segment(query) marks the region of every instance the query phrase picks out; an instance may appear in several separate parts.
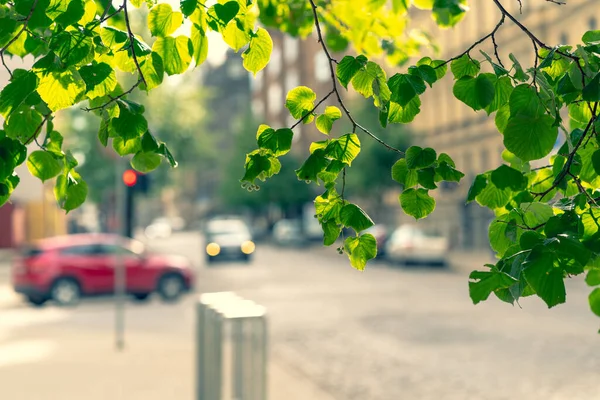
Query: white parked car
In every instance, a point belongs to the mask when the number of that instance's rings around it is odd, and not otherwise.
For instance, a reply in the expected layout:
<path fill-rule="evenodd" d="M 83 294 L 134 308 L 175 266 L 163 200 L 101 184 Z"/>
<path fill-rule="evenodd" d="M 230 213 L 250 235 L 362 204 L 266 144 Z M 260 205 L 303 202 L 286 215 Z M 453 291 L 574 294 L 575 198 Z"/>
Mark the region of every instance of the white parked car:
<path fill-rule="evenodd" d="M 395 230 L 386 243 L 385 248 L 385 254 L 387 259 L 392 262 L 404 264 L 413 263 L 444 266 L 447 264 L 447 255 L 449 247 L 447 238 L 441 236 L 424 232 L 422 229 L 412 225 L 403 225 Z"/>

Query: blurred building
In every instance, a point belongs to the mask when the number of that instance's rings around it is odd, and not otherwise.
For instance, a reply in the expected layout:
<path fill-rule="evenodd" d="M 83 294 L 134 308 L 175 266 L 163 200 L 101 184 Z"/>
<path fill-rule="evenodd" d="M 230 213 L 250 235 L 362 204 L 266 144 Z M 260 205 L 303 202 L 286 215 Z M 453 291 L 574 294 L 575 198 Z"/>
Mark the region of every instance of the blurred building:
<path fill-rule="evenodd" d="M 454 247 L 477 250 L 486 249 L 488 245 L 487 228 L 493 217 L 491 211 L 473 203 L 465 206 L 465 201 L 470 184 L 476 175 L 496 167 L 502 163 L 503 138 L 494 125 L 494 115 L 488 117 L 484 110 L 475 112 L 452 95 L 453 77 L 449 71 L 446 77 L 423 95 L 421 112 L 410 127 L 417 133 L 415 143 L 435 148 L 438 153 L 446 152 L 455 160 L 458 168 L 466 174 L 465 180 L 459 185 L 446 185 L 433 192 L 437 203 L 436 211 L 422 223 L 443 233 L 452 240 Z M 581 42 L 581 37 L 585 31 L 597 28 L 600 4 L 597 0 L 576 0 L 562 6 L 543 1 L 537 2 L 524 2 L 521 15 L 518 1 L 503 1 L 507 10 L 525 24 L 533 33 L 550 46 L 561 44 L 576 44 Z M 429 13 L 417 14 L 414 24 L 432 33 L 443 49 L 440 58 L 447 59 L 460 54 L 476 41 L 492 31 L 501 15 L 491 0 L 469 3 L 471 9 L 463 21 L 455 29 L 440 31 L 434 24 Z M 500 48 L 500 57 L 509 69 L 512 65 L 508 53 L 513 53 L 521 63 L 524 69 L 532 67 L 534 62 L 532 41 L 508 19 L 497 35 L 497 41 Z M 493 55 L 492 43 L 487 43 L 471 51 L 471 57 L 483 60 L 479 48 Z M 482 63 L 482 69 L 489 68 L 489 64 Z"/>
<path fill-rule="evenodd" d="M 53 194 L 53 186 L 54 180 L 43 183 L 28 172 L 25 162 L 15 170 L 20 178 L 20 183 L 13 193 L 10 200 L 0 208 L 0 248 L 10 248 L 19 246 L 41 238 L 67 233 L 67 220 L 65 212 L 58 207 Z M 13 57 L 6 60 L 10 69 L 23 68 L 30 68 L 31 60 Z M 0 89 L 10 82 L 8 73 L 4 68 L 0 68 Z M 29 151 L 34 151 L 38 146 L 31 145 Z M 4 123 L 2 116 L 0 116 L 0 125 Z"/>
<path fill-rule="evenodd" d="M 321 46 L 314 37 L 310 36 L 304 40 L 298 39 L 274 30 L 269 31 L 273 41 L 273 49 L 270 61 L 266 68 L 251 80 L 252 110 L 254 117 L 261 123 L 265 123 L 276 129 L 293 126 L 296 121 L 289 113 L 285 105 L 286 94 L 292 89 L 300 85 L 309 87 L 314 90 L 319 100 L 331 90 L 331 78 L 327 58 L 321 49 Z M 308 153 L 308 148 L 311 141 L 318 140 L 323 135 L 318 132 L 313 124 L 300 124 L 295 130 L 293 151 L 301 154 Z"/>

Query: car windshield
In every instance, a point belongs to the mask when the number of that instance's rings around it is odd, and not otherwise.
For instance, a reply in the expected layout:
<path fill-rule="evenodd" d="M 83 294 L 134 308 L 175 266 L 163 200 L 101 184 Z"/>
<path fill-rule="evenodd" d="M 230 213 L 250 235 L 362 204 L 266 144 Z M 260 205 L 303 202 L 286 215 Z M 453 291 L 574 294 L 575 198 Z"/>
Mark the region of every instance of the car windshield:
<path fill-rule="evenodd" d="M 225 235 L 244 234 L 248 234 L 249 230 L 244 222 L 240 220 L 219 220 L 217 221 L 210 221 L 207 227 L 207 233 L 211 235 Z"/>

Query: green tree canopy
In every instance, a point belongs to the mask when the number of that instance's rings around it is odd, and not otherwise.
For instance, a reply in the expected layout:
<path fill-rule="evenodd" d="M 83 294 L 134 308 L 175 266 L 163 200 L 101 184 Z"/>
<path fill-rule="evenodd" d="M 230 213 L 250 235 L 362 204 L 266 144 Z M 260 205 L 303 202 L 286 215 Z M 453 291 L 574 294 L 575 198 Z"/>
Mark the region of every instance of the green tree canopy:
<path fill-rule="evenodd" d="M 585 273 L 590 286 L 600 285 L 599 169 L 600 165 L 597 112 L 600 95 L 600 31 L 587 31 L 576 46 L 556 45 L 543 42 L 503 6 L 502 0 L 491 0 L 501 16 L 490 32 L 450 59 L 415 58 L 422 49 L 432 45 L 425 31 L 418 34 L 406 28 L 415 7 L 430 15 L 438 26 L 449 28 L 459 23 L 468 11 L 468 0 L 307 0 L 220 0 L 211 5 L 193 0 L 182 0 L 178 7 L 163 1 L 124 0 L 119 4 L 101 0 L 0 0 L 0 58 L 11 79 L 0 91 L 0 113 L 5 120 L 0 136 L 0 204 L 8 201 L 19 180 L 13 169 L 25 161 L 31 173 L 43 180 L 55 179 L 56 201 L 67 211 L 81 205 L 89 190 L 75 160 L 51 122 L 59 111 L 76 105 L 100 117 L 99 142 L 131 157 L 132 166 L 146 171 L 158 166 L 160 159 L 176 167 L 176 162 L 166 143 L 156 137 L 147 119 L 145 107 L 131 96 L 135 92 L 151 92 L 171 76 L 202 65 L 207 56 L 209 30 L 218 34 L 234 51 L 241 52 L 241 64 L 255 76 L 268 64 L 273 46 L 267 27 L 303 38 L 314 32 L 328 60 L 327 69 L 331 76 L 331 90 L 321 98 L 309 87 L 301 86 L 289 91 L 285 105 L 298 123 L 316 124 L 324 138 L 311 144 L 310 154 L 290 178 L 314 182 L 324 190 L 315 202 L 327 245 L 334 243 L 342 228 L 353 228 L 357 235 L 345 238 L 344 249 L 354 267 L 362 270 L 376 254 L 375 238 L 364 232 L 373 222 L 359 207 L 345 199 L 343 178 L 346 170 L 360 157 L 363 142 L 373 140 L 398 155 L 390 173 L 403 189 L 399 202 L 406 213 L 418 219 L 427 217 L 436 206 L 430 191 L 441 181 L 457 182 L 464 177 L 450 157 L 431 148 L 410 147 L 405 152 L 380 138 L 350 111 L 341 96 L 347 89 L 371 100 L 381 126 L 411 122 L 421 110 L 421 94 L 438 89 L 436 84 L 446 73 L 453 75 L 453 95 L 475 111 L 482 110 L 494 118 L 505 147 L 503 164 L 476 177 L 467 198 L 493 210 L 497 217 L 490 227 L 490 241 L 499 261 L 471 274 L 468 288 L 475 303 L 494 293 L 499 299 L 512 303 L 524 296 L 537 295 L 550 307 L 566 301 L 564 278 Z M 251 189 L 282 171 L 280 157 L 286 157 L 292 141 L 290 126 L 258 126 L 256 149 L 246 154 L 243 187 Z M 514 55 L 508 60 L 477 53 L 476 47 L 487 41 L 495 42 L 496 33 L 506 24 L 513 24 L 530 42 L 535 66 L 524 69 Z M 131 17 L 139 7 L 149 8 L 148 24 L 141 33 L 132 28 Z M 560 132 L 566 137 L 565 143 L 544 167 L 531 168 L 531 161 L 547 159 Z M 29 69 L 10 69 L 6 58 L 32 56 L 35 61 Z M 338 135 L 329 133 L 342 117 L 350 122 L 350 128 Z M 599 286 L 590 297 L 591 310 L 597 313 L 600 307 Z M 133 76 L 133 84 L 118 83 L 122 74 Z M 383 62 L 399 69 L 389 76 Z M 569 7 L 556 0 L 545 0 L 557 7 Z M 333 51 L 345 53 L 338 60 L 331 57 Z M 36 149 L 27 154 L 26 145 L 36 143 Z M 520 5 L 527 8 L 531 1 L 522 0 Z"/>

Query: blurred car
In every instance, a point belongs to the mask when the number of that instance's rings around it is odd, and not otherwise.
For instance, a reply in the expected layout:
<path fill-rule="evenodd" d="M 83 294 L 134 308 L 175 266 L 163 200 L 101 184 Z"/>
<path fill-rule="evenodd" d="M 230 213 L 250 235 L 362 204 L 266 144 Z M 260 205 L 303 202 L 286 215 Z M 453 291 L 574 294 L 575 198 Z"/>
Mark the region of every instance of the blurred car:
<path fill-rule="evenodd" d="M 388 240 L 385 246 L 385 250 L 386 258 L 391 262 L 404 264 L 415 263 L 444 266 L 447 264 L 447 253 L 449 248 L 447 239 L 439 235 L 424 232 L 423 230 L 412 225 L 403 225 L 395 230 Z"/>
<path fill-rule="evenodd" d="M 147 238 L 153 239 L 168 238 L 174 232 L 183 230 L 185 226 L 185 222 L 182 218 L 178 217 L 160 217 L 153 220 L 151 224 L 147 226 L 144 232 Z"/>
<path fill-rule="evenodd" d="M 157 218 L 151 224 L 147 226 L 144 232 L 146 236 L 150 239 L 154 239 L 167 238 L 171 235 L 173 230 L 167 219 Z"/>
<path fill-rule="evenodd" d="M 39 305 L 51 300 L 60 305 L 74 305 L 84 296 L 110 294 L 114 292 L 115 276 L 115 264 L 119 254 L 126 267 L 126 292 L 139 300 L 145 300 L 155 291 L 165 301 L 174 301 L 193 287 L 194 277 L 192 265 L 186 257 L 152 254 L 146 251 L 143 243 L 114 235 L 96 234 L 76 234 L 42 240 L 23 251 L 14 261 L 12 272 L 12 283 L 15 291 L 24 295 L 32 304 Z"/>
<path fill-rule="evenodd" d="M 255 249 L 255 243 L 253 242 L 252 235 L 248 226 L 241 218 L 231 217 L 222 217 L 220 218 L 214 218 L 207 222 L 205 229 L 207 262 L 211 263 L 219 259 L 229 258 L 230 259 L 240 259 L 244 261 L 250 261 Z"/>
<path fill-rule="evenodd" d="M 365 233 L 369 233 L 373 235 L 377 241 L 377 258 L 383 258 L 385 255 L 385 248 L 388 237 L 388 229 L 383 225 L 373 225 L 373 226 L 365 230 Z"/>
<path fill-rule="evenodd" d="M 303 246 L 307 244 L 307 241 L 302 230 L 302 220 L 283 219 L 275 223 L 273 227 L 273 239 L 276 244 L 283 246 Z"/>

